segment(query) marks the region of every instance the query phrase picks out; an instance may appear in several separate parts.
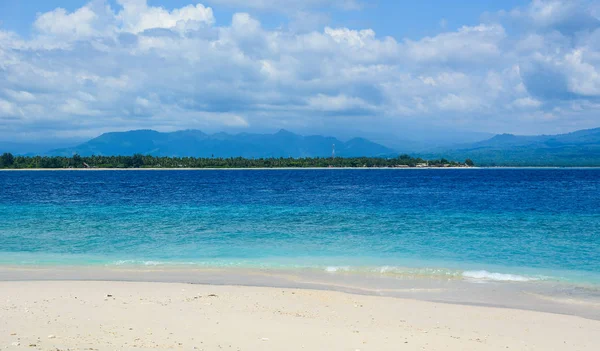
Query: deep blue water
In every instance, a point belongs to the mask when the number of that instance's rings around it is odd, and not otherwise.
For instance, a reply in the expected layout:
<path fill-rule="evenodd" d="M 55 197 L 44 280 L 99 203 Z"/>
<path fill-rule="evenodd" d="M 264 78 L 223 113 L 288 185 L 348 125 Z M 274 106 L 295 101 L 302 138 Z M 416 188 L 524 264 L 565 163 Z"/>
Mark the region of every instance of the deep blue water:
<path fill-rule="evenodd" d="M 289 170 L 179 171 L 74 171 L 0 172 L 0 264 L 82 265 L 87 264 L 190 264 L 207 266 L 280 267 L 309 267 L 332 270 L 341 269 L 383 272 L 453 275 L 510 279 L 524 277 L 600 283 L 600 169 L 473 169 L 469 170 Z M 504 276 L 490 273 L 513 274 Z"/>

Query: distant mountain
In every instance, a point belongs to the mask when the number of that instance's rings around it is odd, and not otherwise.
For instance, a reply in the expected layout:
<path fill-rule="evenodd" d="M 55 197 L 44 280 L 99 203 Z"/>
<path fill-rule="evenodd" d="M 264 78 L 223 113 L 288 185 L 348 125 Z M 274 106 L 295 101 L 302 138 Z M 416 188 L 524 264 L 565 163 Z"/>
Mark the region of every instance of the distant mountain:
<path fill-rule="evenodd" d="M 470 157 L 477 165 L 488 166 L 600 166 L 600 128 L 583 130 L 566 134 L 530 136 L 518 136 L 510 134 L 502 134 L 483 141 L 467 144 L 458 145 L 451 148 L 430 150 L 419 154 L 419 156 L 430 158 L 443 157 L 454 160 L 462 160 Z"/>
<path fill-rule="evenodd" d="M 377 156 L 388 156 L 397 154 L 394 150 L 362 138 L 355 138 L 344 142 L 333 137 L 317 136 L 302 136 L 285 130 L 281 130 L 274 134 L 257 134 L 243 133 L 234 135 L 225 133 L 207 134 L 197 130 L 188 130 L 165 133 L 149 130 L 134 130 L 134 131 L 106 133 L 72 148 L 55 149 L 45 154 L 49 156 L 70 156 L 77 153 L 82 156 L 101 155 L 128 155 L 139 154 L 159 156 L 188 157 L 234 157 L 257 158 L 280 157 L 329 157 L 332 153 L 332 145 L 335 145 L 336 155 L 342 157 Z"/>
<path fill-rule="evenodd" d="M 400 153 L 413 154 L 421 152 L 425 152 L 434 148 L 438 149 L 449 148 L 458 144 L 472 143 L 485 140 L 494 136 L 494 133 L 473 132 L 433 126 L 426 127 L 415 125 L 406 124 L 399 128 L 392 128 L 378 129 L 377 131 L 369 130 L 331 130 L 329 133 L 325 131 L 319 134 L 332 134 L 347 139 L 355 135 L 358 135 L 369 140 L 386 146 L 395 150 Z"/>
<path fill-rule="evenodd" d="M 6 152 L 11 153 L 15 155 L 38 155 L 41 153 L 47 152 L 50 149 L 70 147 L 80 144 L 82 140 L 75 141 L 71 140 L 65 140 L 53 142 L 51 141 L 40 141 L 36 140 L 31 142 L 18 142 L 0 141 L 0 153 Z"/>

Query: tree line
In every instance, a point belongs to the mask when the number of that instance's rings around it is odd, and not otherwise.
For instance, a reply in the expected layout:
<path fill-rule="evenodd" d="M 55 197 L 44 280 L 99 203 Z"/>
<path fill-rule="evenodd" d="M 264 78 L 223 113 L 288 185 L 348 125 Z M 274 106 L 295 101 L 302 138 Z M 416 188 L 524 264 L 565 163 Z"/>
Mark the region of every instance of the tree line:
<path fill-rule="evenodd" d="M 70 157 L 56 156 L 15 156 L 9 153 L 5 153 L 0 156 L 0 169 L 58 169 L 81 168 L 304 168 L 315 167 L 319 168 L 336 167 L 416 167 L 420 166 L 443 167 L 474 166 L 473 162 L 469 159 L 462 163 L 442 159 L 436 160 L 426 160 L 405 155 L 392 158 L 366 157 L 306 158 L 244 158 L 240 157 L 228 158 L 164 157 L 138 154 L 131 156 L 81 156 L 76 154 Z"/>

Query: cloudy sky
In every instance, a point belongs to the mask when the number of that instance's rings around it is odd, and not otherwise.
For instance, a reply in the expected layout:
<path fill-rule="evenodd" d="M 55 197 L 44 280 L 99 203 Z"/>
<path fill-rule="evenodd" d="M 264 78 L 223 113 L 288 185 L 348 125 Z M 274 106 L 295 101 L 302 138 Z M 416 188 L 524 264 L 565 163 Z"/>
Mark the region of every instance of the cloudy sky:
<path fill-rule="evenodd" d="M 556 133 L 600 126 L 600 1 L 578 0 L 495 0 L 465 1 L 425 0 L 416 5 L 411 1 L 381 0 L 151 0 L 0 0 L 0 140 L 35 140 L 85 138 L 109 131 L 149 128 L 164 131 L 195 128 L 210 131 L 273 131 L 283 128 L 304 133 L 407 135 L 406 130 L 443 130 L 525 134 Z"/>

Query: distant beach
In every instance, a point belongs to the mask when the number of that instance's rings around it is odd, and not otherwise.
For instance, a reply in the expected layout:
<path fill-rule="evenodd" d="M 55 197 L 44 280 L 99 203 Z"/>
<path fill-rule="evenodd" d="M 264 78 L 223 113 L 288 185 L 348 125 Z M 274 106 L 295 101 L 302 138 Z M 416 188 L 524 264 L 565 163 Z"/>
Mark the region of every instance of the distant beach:
<path fill-rule="evenodd" d="M 207 170 L 211 171 L 220 170 L 406 170 L 447 169 L 483 169 L 480 167 L 413 167 L 409 168 L 403 167 L 272 167 L 268 168 L 263 168 L 35 168 L 13 169 L 0 169 L 0 171 L 146 171 L 158 171 L 162 170 L 166 171 L 185 170 Z"/>
<path fill-rule="evenodd" d="M 498 166 L 494 167 L 486 166 L 475 166 L 471 167 L 274 167 L 252 168 L 188 168 L 184 167 L 178 168 L 21 168 L 17 169 L 5 168 L 0 168 L 0 172 L 5 171 L 11 172 L 20 171 L 204 171 L 216 171 L 223 170 L 227 171 L 248 170 L 421 170 L 502 170 L 521 169 L 525 170 L 546 169 L 550 170 L 557 169 L 579 169 L 600 170 L 600 167 L 576 167 L 536 166 Z"/>
<path fill-rule="evenodd" d="M 530 169 L 592 169 L 600 169 L 600 167 L 544 167 L 534 166 L 528 167 L 524 166 L 514 167 L 503 166 L 501 167 L 407 167 L 319 167 L 287 167 L 253 168 L 38 168 L 16 169 L 0 169 L 0 172 L 5 171 L 13 172 L 16 171 L 204 171 L 216 171 L 223 170 L 227 171 L 248 170 L 475 170 Z"/>

